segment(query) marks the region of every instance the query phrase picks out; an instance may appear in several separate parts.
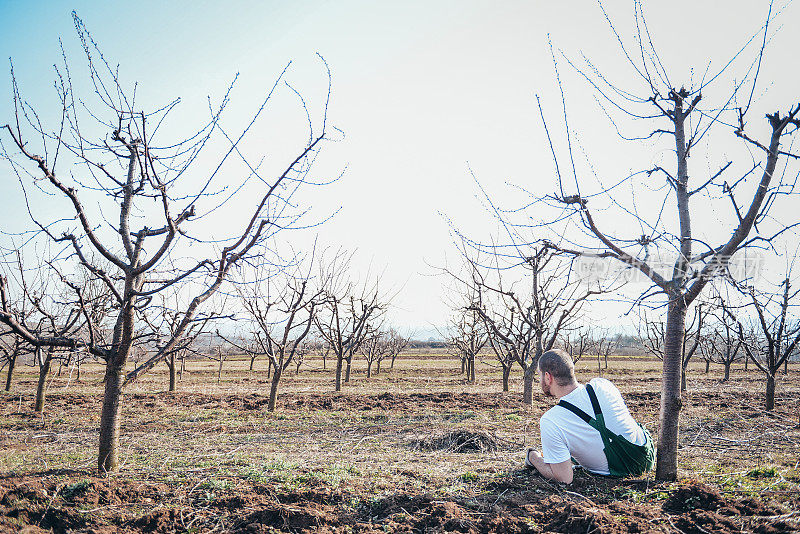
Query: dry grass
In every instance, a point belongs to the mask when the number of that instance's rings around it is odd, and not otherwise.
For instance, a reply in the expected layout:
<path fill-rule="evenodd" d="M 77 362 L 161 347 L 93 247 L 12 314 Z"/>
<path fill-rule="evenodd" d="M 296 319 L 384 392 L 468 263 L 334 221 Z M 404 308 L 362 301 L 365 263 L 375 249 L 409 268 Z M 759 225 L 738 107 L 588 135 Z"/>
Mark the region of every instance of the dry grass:
<path fill-rule="evenodd" d="M 483 494 L 491 486 L 516 475 L 526 446 L 538 447 L 538 419 L 554 402 L 538 394 L 531 409 L 521 406 L 521 376 L 515 369 L 511 393 L 501 393 L 501 372 L 488 361 L 477 365 L 478 383 L 468 385 L 459 372 L 459 362 L 439 354 L 416 354 L 398 359 L 395 368 L 367 381 L 363 362 L 356 362 L 351 383 L 339 395 L 333 392 L 333 363 L 323 370 L 320 358 L 307 361 L 298 376 L 287 375 L 282 383 L 277 412 L 265 412 L 268 388 L 262 360 L 251 373 L 245 360 L 227 361 L 219 385 L 216 379 L 216 362 L 191 361 L 176 393 L 166 393 L 167 371 L 162 367 L 128 389 L 124 397 L 121 445 L 123 463 L 119 478 L 158 481 L 170 484 L 210 484 L 216 492 L 234 492 L 244 484 L 268 484 L 286 491 L 315 484 L 371 498 L 403 492 L 469 500 Z M 772 413 L 762 412 L 762 383 L 758 374 L 735 369 L 729 382 L 723 384 L 718 368 L 705 376 L 702 364 L 692 366 L 682 419 L 680 460 L 681 476 L 705 480 L 730 493 L 779 497 L 800 489 L 800 429 L 797 425 L 800 396 L 800 366 L 794 366 L 778 383 L 778 408 Z M 31 367 L 18 370 L 11 392 L 0 395 L 0 471 L 5 476 L 61 471 L 89 473 L 94 465 L 102 389 L 99 365 L 86 365 L 79 383 L 66 375 L 50 378 L 44 415 L 31 413 L 36 377 Z M 634 415 L 657 435 L 661 362 L 644 359 L 614 358 L 605 374 L 621 388 Z M 596 361 L 585 358 L 577 366 L 580 381 L 597 375 Z M 600 483 L 598 493 L 619 491 Z"/>

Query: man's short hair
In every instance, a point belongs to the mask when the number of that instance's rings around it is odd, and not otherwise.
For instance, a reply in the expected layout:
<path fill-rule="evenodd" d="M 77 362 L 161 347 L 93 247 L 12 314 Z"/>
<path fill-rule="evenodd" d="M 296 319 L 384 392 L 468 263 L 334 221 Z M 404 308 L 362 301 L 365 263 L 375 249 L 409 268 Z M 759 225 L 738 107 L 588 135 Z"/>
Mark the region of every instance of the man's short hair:
<path fill-rule="evenodd" d="M 565 350 L 559 349 L 554 349 L 546 352 L 540 356 L 538 363 L 539 370 L 543 373 L 546 372 L 551 374 L 557 383 L 561 386 L 565 386 L 575 381 L 574 366 L 572 358 Z"/>

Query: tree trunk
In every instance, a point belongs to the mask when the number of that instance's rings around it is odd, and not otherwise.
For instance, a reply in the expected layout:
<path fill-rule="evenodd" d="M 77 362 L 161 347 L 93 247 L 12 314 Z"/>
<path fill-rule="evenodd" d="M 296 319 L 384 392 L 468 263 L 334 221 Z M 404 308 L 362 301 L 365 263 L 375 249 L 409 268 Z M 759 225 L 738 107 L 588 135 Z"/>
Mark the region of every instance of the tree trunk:
<path fill-rule="evenodd" d="M 744 364 L 744 370 L 747 371 L 748 369 L 749 356 L 747 357 L 745 357 Z"/>
<path fill-rule="evenodd" d="M 533 384 L 536 372 L 536 368 L 534 365 L 530 365 L 523 371 L 523 404 L 528 406 L 532 406 Z"/>
<path fill-rule="evenodd" d="M 176 367 L 175 356 L 173 352 L 167 361 L 169 372 L 169 392 L 174 392 L 176 384 Z"/>
<path fill-rule="evenodd" d="M 685 393 L 686 389 L 686 375 L 687 369 L 685 365 L 681 365 L 681 376 L 680 391 Z"/>
<path fill-rule="evenodd" d="M 373 362 L 369 361 L 367 363 L 367 378 L 371 378 L 371 371 L 372 363 Z"/>
<path fill-rule="evenodd" d="M 509 392 L 509 378 L 511 370 L 511 366 L 509 364 L 508 366 L 504 365 L 502 369 L 503 392 Z"/>
<path fill-rule="evenodd" d="M 469 372 L 468 381 L 473 384 L 476 382 L 475 371 L 475 355 L 471 356 L 471 357 L 469 361 L 468 370 Z"/>
<path fill-rule="evenodd" d="M 381 359 L 379 359 L 377 360 L 376 373 L 375 371 L 376 376 L 380 374 L 381 366 Z"/>
<path fill-rule="evenodd" d="M 598 373 L 599 376 L 602 377 L 602 373 L 601 362 L 600 354 L 598 353 L 597 357 Z"/>
<path fill-rule="evenodd" d="M 775 377 L 773 372 L 767 376 L 766 389 L 766 397 L 765 408 L 768 412 L 774 409 L 775 401 Z"/>
<path fill-rule="evenodd" d="M 221 377 L 223 366 L 224 360 L 225 359 L 220 356 L 218 370 L 218 377 L 217 384 L 219 385 L 221 382 Z"/>
<path fill-rule="evenodd" d="M 788 356 L 784 362 L 784 374 L 787 375 L 788 375 L 788 370 L 789 358 Z"/>
<path fill-rule="evenodd" d="M 327 368 L 327 354 L 323 353 L 322 358 L 323 356 L 323 370 L 326 370 Z"/>
<path fill-rule="evenodd" d="M 685 331 L 685 325 L 686 307 L 680 299 L 672 298 L 668 308 L 664 344 L 661 400 L 660 413 L 660 430 L 657 451 L 656 479 L 661 480 L 677 480 L 677 464 L 679 429 L 679 416 L 682 404 L 680 392 L 682 374 L 682 348 Z"/>
<path fill-rule="evenodd" d="M 390 369 L 393 369 L 394 368 L 395 360 L 397 356 L 395 353 L 393 356 L 392 354 L 391 360 Z"/>
<path fill-rule="evenodd" d="M 269 402 L 268 407 L 268 411 L 271 412 L 275 411 L 279 383 L 281 376 L 282 372 L 280 366 L 275 366 L 275 371 L 272 378 L 271 383 Z"/>
<path fill-rule="evenodd" d="M 182 380 L 183 375 L 185 370 L 185 363 L 186 359 L 185 354 L 181 354 L 181 367 L 179 375 L 179 380 L 183 381 Z"/>
<path fill-rule="evenodd" d="M 464 374 L 466 371 L 466 358 L 461 358 L 461 374 Z"/>
<path fill-rule="evenodd" d="M 251 356 L 250 361 L 249 367 L 249 371 L 252 372 L 254 368 L 254 363 L 256 358 L 255 354 L 254 356 Z"/>
<path fill-rule="evenodd" d="M 705 374 L 708 374 L 710 369 L 710 360 L 706 360 L 705 363 Z"/>
<path fill-rule="evenodd" d="M 342 373 L 343 359 L 341 356 L 337 356 L 336 374 L 335 383 L 335 391 L 337 392 L 341 391 L 342 377 Z"/>
<path fill-rule="evenodd" d="M 52 350 L 48 350 L 48 354 L 43 362 L 40 361 L 39 375 L 38 380 L 36 394 L 35 406 L 34 408 L 36 413 L 42 413 L 44 405 L 45 395 L 46 380 L 50 370 L 52 355 Z"/>
<path fill-rule="evenodd" d="M 80 382 L 81 371 L 81 367 L 82 363 L 80 359 L 79 358 L 76 362 L 76 382 Z"/>
<path fill-rule="evenodd" d="M 607 351 L 604 355 L 604 369 L 608 370 L 608 354 Z"/>
<path fill-rule="evenodd" d="M 347 361 L 345 372 L 345 377 L 344 381 L 346 384 L 351 382 L 350 381 L 352 362 L 352 356 L 346 358 L 346 363 Z"/>
<path fill-rule="evenodd" d="M 104 397 L 100 423 L 100 437 L 98 461 L 98 469 L 101 473 L 118 471 L 119 461 L 118 451 L 121 416 L 121 388 L 124 371 L 123 366 L 117 365 L 113 362 L 113 358 L 110 358 L 106 368 Z"/>
<path fill-rule="evenodd" d="M 728 362 L 724 363 L 724 376 L 723 381 L 727 381 L 729 379 L 731 364 L 731 362 Z"/>
<path fill-rule="evenodd" d="M 17 355 L 15 351 L 11 356 L 9 360 L 9 365 L 6 378 L 5 389 L 6 392 L 10 391 L 12 380 L 12 376 L 16 361 Z"/>
<path fill-rule="evenodd" d="M 272 364 L 271 360 L 268 360 L 268 366 L 266 376 L 266 378 L 270 378 L 270 377 L 272 373 Z"/>

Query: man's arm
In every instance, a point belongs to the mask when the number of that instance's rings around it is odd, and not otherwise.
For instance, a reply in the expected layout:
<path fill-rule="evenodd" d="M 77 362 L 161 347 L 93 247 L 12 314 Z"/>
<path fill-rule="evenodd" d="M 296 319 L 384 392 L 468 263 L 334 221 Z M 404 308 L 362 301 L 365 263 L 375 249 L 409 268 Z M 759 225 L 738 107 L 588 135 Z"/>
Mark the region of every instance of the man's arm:
<path fill-rule="evenodd" d="M 569 484 L 573 481 L 573 472 L 571 460 L 558 463 L 546 463 L 541 455 L 538 451 L 532 450 L 528 454 L 528 461 L 537 469 L 540 474 L 546 478 Z"/>

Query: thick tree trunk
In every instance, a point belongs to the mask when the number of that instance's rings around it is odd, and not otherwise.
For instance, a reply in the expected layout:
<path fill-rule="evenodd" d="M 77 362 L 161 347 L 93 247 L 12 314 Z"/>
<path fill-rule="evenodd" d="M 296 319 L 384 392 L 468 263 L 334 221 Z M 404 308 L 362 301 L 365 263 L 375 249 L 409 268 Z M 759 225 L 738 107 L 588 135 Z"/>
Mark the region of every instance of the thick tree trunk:
<path fill-rule="evenodd" d="M 378 359 L 377 362 L 375 376 L 379 375 L 381 370 L 381 359 Z"/>
<path fill-rule="evenodd" d="M 282 372 L 280 367 L 276 366 L 271 382 L 270 394 L 268 407 L 268 411 L 271 412 L 275 411 L 279 383 L 281 376 Z"/>
<path fill-rule="evenodd" d="M 685 325 L 686 307 L 679 298 L 673 298 L 668 307 L 664 346 L 661 400 L 660 413 L 660 430 L 658 444 L 656 475 L 657 480 L 677 480 L 677 458 L 679 431 L 679 417 L 681 408 L 682 348 L 685 331 Z"/>
<path fill-rule="evenodd" d="M 468 371 L 469 369 L 469 374 L 468 381 L 473 384 L 476 382 L 475 369 L 475 357 L 474 355 L 470 358 L 469 362 Z"/>
<path fill-rule="evenodd" d="M 10 358 L 7 373 L 5 387 L 6 392 L 10 391 L 12 381 L 12 377 L 15 366 L 17 355 L 16 353 L 13 353 Z"/>
<path fill-rule="evenodd" d="M 398 355 L 392 355 L 391 360 L 390 369 L 393 369 L 395 364 L 395 360 L 397 356 Z"/>
<path fill-rule="evenodd" d="M 723 381 L 727 381 L 729 379 L 730 373 L 731 364 L 730 362 L 726 362 L 725 364 L 724 362 L 724 376 Z"/>
<path fill-rule="evenodd" d="M 461 358 L 461 374 L 465 374 L 466 372 L 466 362 L 467 362 L 466 358 Z"/>
<path fill-rule="evenodd" d="M 352 356 L 348 358 L 346 358 L 346 365 L 344 382 L 347 383 L 345 384 L 350 383 L 351 372 L 352 364 Z"/>
<path fill-rule="evenodd" d="M 183 375 L 185 371 L 185 363 L 186 359 L 185 355 L 181 355 L 181 367 L 179 375 L 179 380 L 181 380 L 182 382 Z"/>
<path fill-rule="evenodd" d="M 748 369 L 748 367 L 749 357 L 745 357 L 744 366 L 744 370 L 747 371 Z"/>
<path fill-rule="evenodd" d="M 224 362 L 224 358 L 220 357 L 218 369 L 218 377 L 217 384 L 221 384 L 221 378 L 223 367 Z"/>
<path fill-rule="evenodd" d="M 710 360 L 706 360 L 705 363 L 705 374 L 708 374 L 710 370 Z"/>
<path fill-rule="evenodd" d="M 368 361 L 367 368 L 367 378 L 371 378 L 371 372 L 372 362 L 370 361 Z"/>
<path fill-rule="evenodd" d="M 336 372 L 335 383 L 335 391 L 337 392 L 341 391 L 342 377 L 343 357 L 337 356 Z"/>
<path fill-rule="evenodd" d="M 523 371 L 523 404 L 528 406 L 532 406 L 533 385 L 536 372 L 536 368 L 534 365 L 530 365 Z"/>
<path fill-rule="evenodd" d="M 511 370 L 511 366 L 506 366 L 504 365 L 502 369 L 503 392 L 509 392 L 509 378 Z"/>
<path fill-rule="evenodd" d="M 36 413 L 42 413 L 44 405 L 45 397 L 46 380 L 49 373 L 51 364 L 52 352 L 49 350 L 44 362 L 40 362 L 39 374 L 36 393 L 36 397 L 34 409 Z"/>
<path fill-rule="evenodd" d="M 254 368 L 254 363 L 256 359 L 256 356 L 251 356 L 249 366 L 249 371 L 252 372 Z"/>
<path fill-rule="evenodd" d="M 773 410 L 775 405 L 775 378 L 774 373 L 767 376 L 766 388 L 766 392 L 765 409 L 769 411 Z"/>
<path fill-rule="evenodd" d="M 121 387 L 124 374 L 124 365 L 118 365 L 113 362 L 113 358 L 110 358 L 106 368 L 105 381 L 105 389 L 100 424 L 100 437 L 98 461 L 98 469 L 101 473 L 118 471 L 119 461 L 118 451 L 121 416 Z"/>

